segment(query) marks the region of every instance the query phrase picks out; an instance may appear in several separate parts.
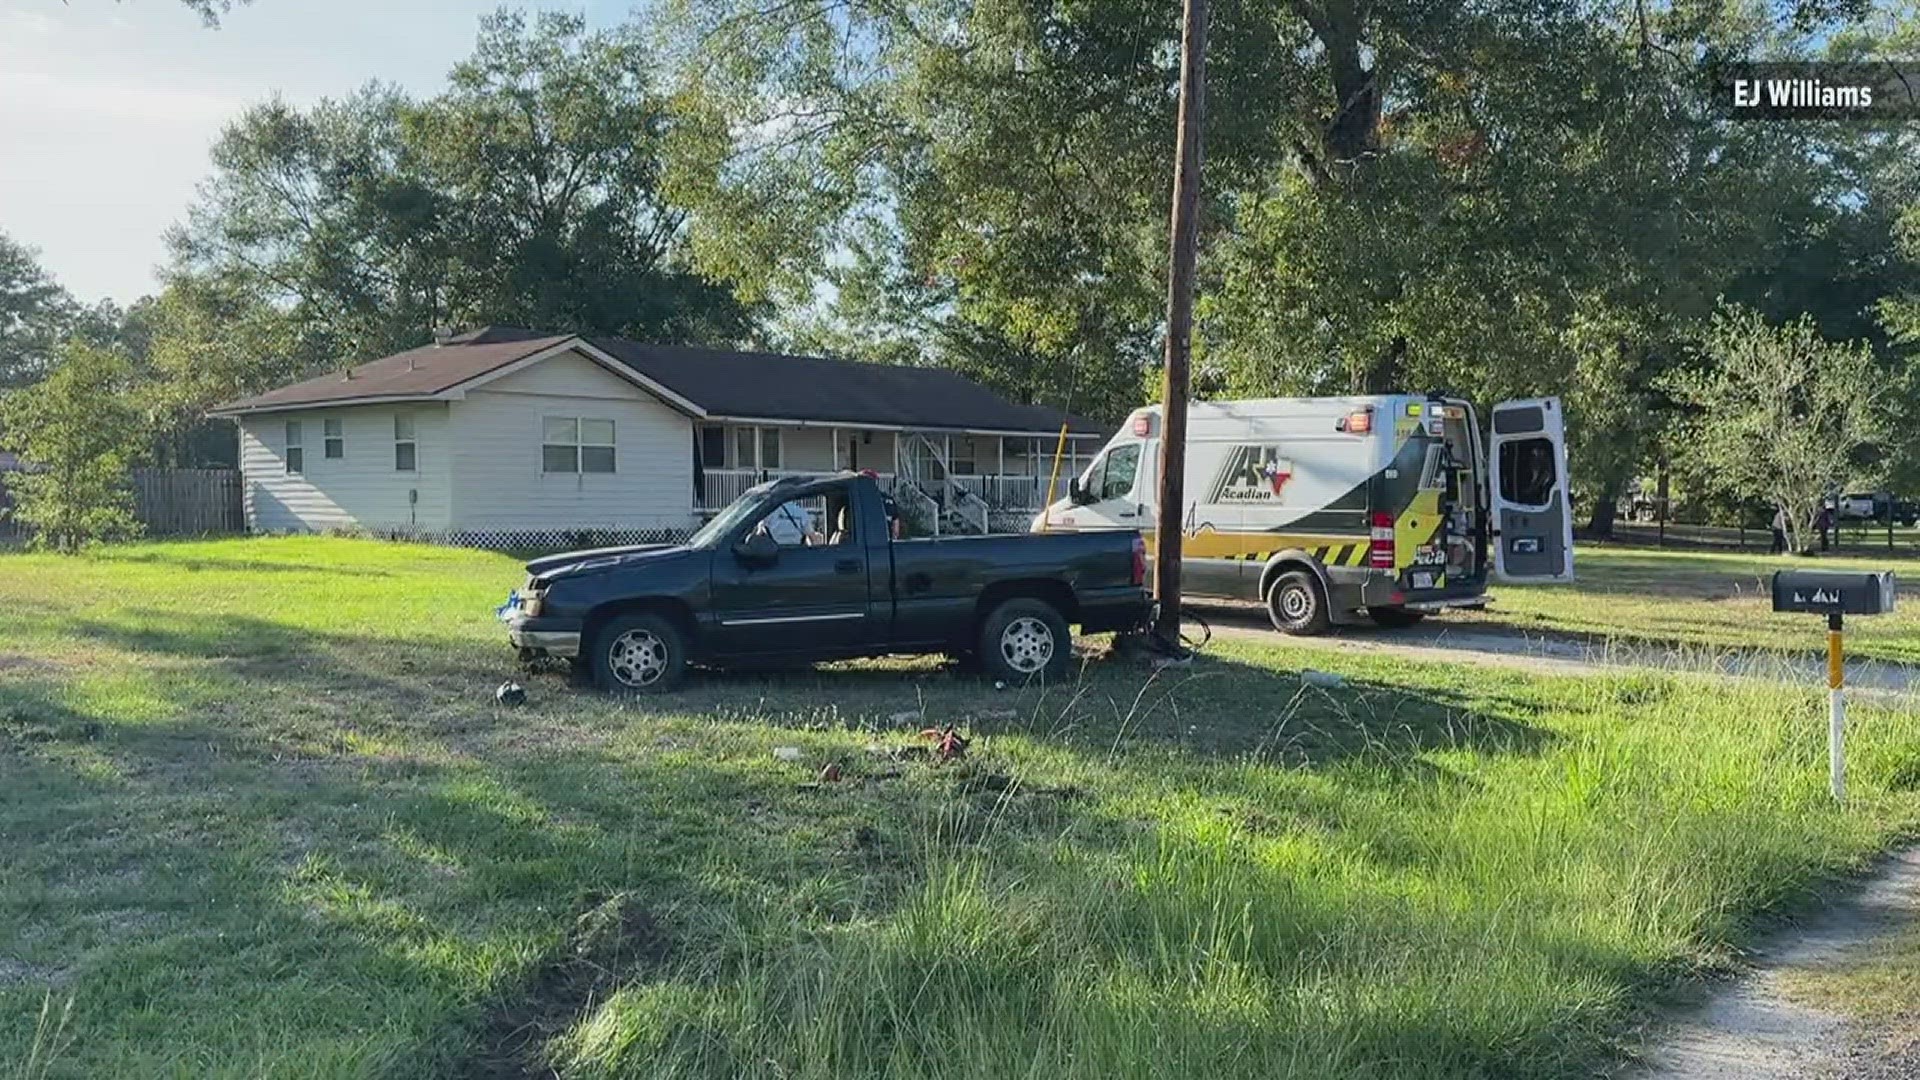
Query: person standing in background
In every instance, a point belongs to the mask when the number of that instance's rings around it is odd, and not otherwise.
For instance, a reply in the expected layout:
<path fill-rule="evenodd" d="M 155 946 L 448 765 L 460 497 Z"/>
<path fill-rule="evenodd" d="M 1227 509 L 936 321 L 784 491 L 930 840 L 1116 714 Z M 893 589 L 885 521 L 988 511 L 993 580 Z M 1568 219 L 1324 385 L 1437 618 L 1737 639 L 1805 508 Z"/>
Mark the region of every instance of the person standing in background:
<path fill-rule="evenodd" d="M 1787 535 L 1789 522 L 1787 512 L 1784 507 L 1777 507 L 1771 524 L 1772 541 L 1770 553 L 1776 555 L 1785 553 L 1787 549 Z"/>

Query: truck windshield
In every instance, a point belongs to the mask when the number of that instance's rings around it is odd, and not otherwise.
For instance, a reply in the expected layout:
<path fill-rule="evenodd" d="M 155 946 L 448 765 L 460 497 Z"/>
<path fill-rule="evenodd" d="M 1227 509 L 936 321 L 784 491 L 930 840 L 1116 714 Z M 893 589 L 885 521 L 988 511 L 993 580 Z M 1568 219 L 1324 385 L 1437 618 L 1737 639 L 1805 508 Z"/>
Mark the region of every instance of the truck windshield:
<path fill-rule="evenodd" d="M 765 505 L 774 484 L 766 483 L 749 489 L 691 536 L 687 543 L 689 547 L 698 548 L 711 547 L 738 525 L 756 515 Z"/>

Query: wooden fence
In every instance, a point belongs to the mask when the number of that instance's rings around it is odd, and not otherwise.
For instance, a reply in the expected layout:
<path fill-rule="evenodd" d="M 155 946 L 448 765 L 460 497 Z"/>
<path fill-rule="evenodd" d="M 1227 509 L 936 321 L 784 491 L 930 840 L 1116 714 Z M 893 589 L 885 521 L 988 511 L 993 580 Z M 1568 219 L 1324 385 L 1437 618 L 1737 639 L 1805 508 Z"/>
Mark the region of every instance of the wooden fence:
<path fill-rule="evenodd" d="M 132 473 L 136 515 L 145 527 L 147 534 L 156 536 L 236 533 L 245 531 L 241 473 L 230 469 L 134 469 Z"/>

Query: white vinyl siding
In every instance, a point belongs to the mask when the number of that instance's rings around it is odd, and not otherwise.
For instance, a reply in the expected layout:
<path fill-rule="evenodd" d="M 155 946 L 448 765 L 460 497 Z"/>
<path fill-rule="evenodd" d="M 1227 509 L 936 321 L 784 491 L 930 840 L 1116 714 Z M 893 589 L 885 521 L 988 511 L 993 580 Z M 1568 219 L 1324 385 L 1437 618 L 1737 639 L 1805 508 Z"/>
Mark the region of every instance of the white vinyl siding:
<path fill-rule="evenodd" d="M 828 471 L 834 468 L 834 431 L 827 427 L 786 428 L 782 434 L 783 468 L 793 470 L 816 471 Z"/>
<path fill-rule="evenodd" d="M 239 424 L 241 463 L 246 482 L 244 502 L 250 526 L 262 532 L 313 531 L 358 527 L 372 529 L 438 529 L 448 527 L 448 408 L 443 402 L 404 406 L 413 417 L 421 470 L 411 474 L 393 470 L 394 406 L 346 406 L 243 418 Z M 289 424 L 301 443 L 310 443 L 313 433 L 322 436 L 322 452 L 309 456 L 302 445 L 298 471 L 287 471 Z M 337 440 L 340 456 L 329 455 Z"/>
<path fill-rule="evenodd" d="M 451 405 L 455 433 L 452 467 L 454 527 L 465 529 L 685 528 L 693 524 L 692 461 L 694 442 L 692 421 L 654 396 L 577 353 L 566 352 L 475 389 Z M 585 471 L 550 471 L 547 448 L 564 448 L 570 463 L 587 464 Z M 552 442 L 563 435 L 576 441 Z"/>

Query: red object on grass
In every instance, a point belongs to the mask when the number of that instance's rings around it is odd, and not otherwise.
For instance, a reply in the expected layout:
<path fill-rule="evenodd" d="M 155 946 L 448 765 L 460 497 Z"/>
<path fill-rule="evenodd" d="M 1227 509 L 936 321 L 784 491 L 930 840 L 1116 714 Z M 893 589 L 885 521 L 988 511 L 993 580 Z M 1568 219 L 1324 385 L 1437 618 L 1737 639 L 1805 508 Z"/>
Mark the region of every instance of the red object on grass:
<path fill-rule="evenodd" d="M 920 736 L 934 741 L 933 753 L 936 759 L 942 761 L 952 760 L 961 757 L 965 752 L 970 740 L 957 732 L 954 725 L 950 724 L 943 728 L 929 728 L 922 731 Z"/>

